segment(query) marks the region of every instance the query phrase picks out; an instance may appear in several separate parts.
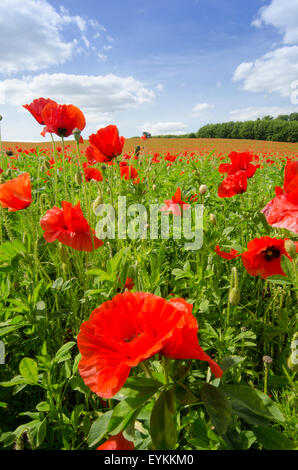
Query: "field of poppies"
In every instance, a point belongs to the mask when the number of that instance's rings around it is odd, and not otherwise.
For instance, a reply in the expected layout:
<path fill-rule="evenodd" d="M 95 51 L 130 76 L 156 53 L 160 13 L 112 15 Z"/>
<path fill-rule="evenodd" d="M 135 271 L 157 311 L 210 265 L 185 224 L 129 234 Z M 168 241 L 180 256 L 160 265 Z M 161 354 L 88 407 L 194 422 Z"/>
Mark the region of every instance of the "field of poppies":
<path fill-rule="evenodd" d="M 210 139 L 164 139 L 140 137 L 124 140 L 116 125 L 110 125 L 84 137 L 85 118 L 81 110 L 72 105 L 61 105 L 49 99 L 39 98 L 24 106 L 28 111 L 28 119 L 36 119 L 36 132 L 53 139 L 46 144 L 0 143 L 0 449 L 89 450 L 297 450 L 297 392 L 298 348 L 297 315 L 298 285 L 297 275 L 298 227 L 298 144 Z M 176 230 L 182 220 L 184 226 L 188 213 L 193 232 L 199 235 L 200 247 L 192 249 L 184 230 Z M 157 229 L 167 217 L 169 224 L 167 236 L 154 232 L 152 219 L 147 216 L 152 205 L 158 206 Z M 124 214 L 123 199 L 131 210 Z M 201 218 L 196 218 L 196 208 L 200 208 Z M 54 140 L 53 135 L 61 137 L 61 143 Z M 127 223 L 123 234 L 123 217 Z"/>

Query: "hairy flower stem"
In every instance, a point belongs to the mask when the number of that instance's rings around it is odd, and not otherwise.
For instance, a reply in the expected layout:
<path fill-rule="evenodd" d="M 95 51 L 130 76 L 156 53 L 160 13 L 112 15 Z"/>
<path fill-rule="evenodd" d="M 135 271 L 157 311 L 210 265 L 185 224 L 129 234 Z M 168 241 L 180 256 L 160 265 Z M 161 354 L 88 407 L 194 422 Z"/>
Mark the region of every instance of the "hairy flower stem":
<path fill-rule="evenodd" d="M 63 171 L 64 187 L 65 197 L 67 201 L 67 191 L 66 178 L 65 161 L 65 143 L 64 138 L 65 137 L 61 136 L 62 143 L 63 163 Z"/>
<path fill-rule="evenodd" d="M 58 184 L 57 169 L 57 154 L 55 142 L 52 133 L 50 133 L 53 147 L 54 158 L 55 162 L 54 167 L 54 177 L 55 201 L 56 206 L 57 204 Z"/>

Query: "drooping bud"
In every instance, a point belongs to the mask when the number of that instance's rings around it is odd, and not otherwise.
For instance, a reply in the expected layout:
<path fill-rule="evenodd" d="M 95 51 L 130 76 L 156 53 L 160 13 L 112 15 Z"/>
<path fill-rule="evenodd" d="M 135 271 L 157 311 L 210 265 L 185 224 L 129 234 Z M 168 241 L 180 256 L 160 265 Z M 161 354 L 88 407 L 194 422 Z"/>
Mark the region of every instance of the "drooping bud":
<path fill-rule="evenodd" d="M 285 247 L 285 249 L 291 258 L 295 258 L 296 254 L 296 248 L 295 244 L 292 240 L 288 239 L 289 240 L 286 240 L 284 245 Z"/>
<path fill-rule="evenodd" d="M 75 139 L 78 144 L 80 141 L 81 133 L 80 129 L 76 128 L 75 128 L 72 133 L 73 133 Z"/>
<path fill-rule="evenodd" d="M 234 306 L 238 305 L 240 301 L 240 292 L 238 278 L 238 273 L 236 267 L 233 267 L 231 273 L 231 285 L 229 293 L 229 303 Z"/>
<path fill-rule="evenodd" d="M 210 222 L 212 225 L 216 225 L 217 221 L 216 216 L 214 214 L 210 214 L 209 218 Z"/>
<path fill-rule="evenodd" d="M 208 187 L 204 184 L 202 184 L 199 188 L 199 193 L 201 196 L 205 194 L 208 190 Z"/>
<path fill-rule="evenodd" d="M 97 215 L 97 208 L 101 205 L 103 201 L 102 196 L 100 193 L 99 195 L 94 201 L 92 205 L 92 208 L 95 215 Z"/>

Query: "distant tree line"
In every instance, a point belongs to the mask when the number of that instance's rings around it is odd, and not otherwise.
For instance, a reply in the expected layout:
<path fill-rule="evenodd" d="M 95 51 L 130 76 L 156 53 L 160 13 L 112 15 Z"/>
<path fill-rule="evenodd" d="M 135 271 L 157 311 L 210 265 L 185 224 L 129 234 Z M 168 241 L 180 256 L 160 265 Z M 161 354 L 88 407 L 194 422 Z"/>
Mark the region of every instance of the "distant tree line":
<path fill-rule="evenodd" d="M 199 129 L 197 133 L 191 133 L 183 135 L 164 135 L 156 136 L 154 137 L 171 138 L 175 137 L 178 138 L 210 138 L 233 139 L 265 140 L 269 141 L 290 142 L 298 142 L 298 112 L 287 115 L 280 115 L 275 118 L 271 116 L 265 116 L 256 120 L 244 121 L 233 121 L 215 124 L 208 124 Z"/>

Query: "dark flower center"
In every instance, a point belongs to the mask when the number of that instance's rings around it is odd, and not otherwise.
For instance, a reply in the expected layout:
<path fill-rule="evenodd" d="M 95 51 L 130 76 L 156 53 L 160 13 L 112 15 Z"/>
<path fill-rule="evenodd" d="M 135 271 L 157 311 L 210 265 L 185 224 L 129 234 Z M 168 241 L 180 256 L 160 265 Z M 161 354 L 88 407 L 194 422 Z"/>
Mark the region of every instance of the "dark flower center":
<path fill-rule="evenodd" d="M 64 137 L 66 135 L 67 131 L 67 129 L 65 128 L 58 128 L 58 134 L 60 137 Z"/>
<path fill-rule="evenodd" d="M 267 262 L 269 262 L 280 257 L 280 250 L 277 248 L 273 246 L 274 247 L 269 247 L 262 253 L 264 253 L 264 257 Z"/>

